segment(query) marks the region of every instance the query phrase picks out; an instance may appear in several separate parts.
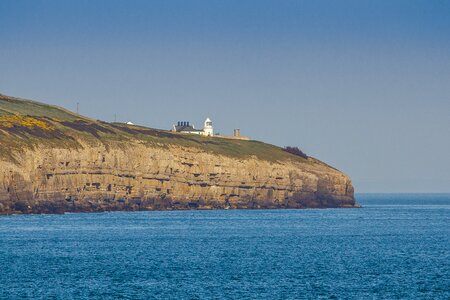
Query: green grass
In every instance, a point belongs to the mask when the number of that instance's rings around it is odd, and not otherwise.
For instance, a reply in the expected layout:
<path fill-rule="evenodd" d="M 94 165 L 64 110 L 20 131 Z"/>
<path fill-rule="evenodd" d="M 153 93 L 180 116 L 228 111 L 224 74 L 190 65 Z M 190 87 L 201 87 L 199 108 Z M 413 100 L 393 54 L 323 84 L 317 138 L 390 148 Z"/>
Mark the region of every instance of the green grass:
<path fill-rule="evenodd" d="M 26 100 L 8 96 L 0 95 L 0 115 L 26 115 L 42 117 L 46 117 L 63 120 L 73 120 L 81 118 L 88 119 L 83 117 L 62 108 L 30 100 Z"/>
<path fill-rule="evenodd" d="M 312 163 L 313 159 L 306 159 L 290 154 L 276 146 L 257 141 L 234 140 L 215 137 L 206 137 L 195 135 L 176 133 L 139 126 L 95 121 L 78 115 L 62 108 L 33 101 L 0 95 L 0 156 L 4 158 L 11 158 L 13 151 L 20 151 L 24 146 L 28 148 L 38 144 L 42 144 L 53 147 L 77 147 L 77 140 L 82 140 L 89 143 L 102 143 L 106 146 L 121 144 L 135 140 L 142 141 L 150 145 L 159 147 L 178 146 L 187 148 L 192 147 L 211 153 L 242 159 L 247 159 L 254 156 L 261 159 L 273 162 L 277 161 L 290 160 Z M 11 128 L 2 127 L 1 116 L 14 115 L 30 116 L 51 123 L 53 131 L 45 131 L 21 127 L 20 124 Z"/>

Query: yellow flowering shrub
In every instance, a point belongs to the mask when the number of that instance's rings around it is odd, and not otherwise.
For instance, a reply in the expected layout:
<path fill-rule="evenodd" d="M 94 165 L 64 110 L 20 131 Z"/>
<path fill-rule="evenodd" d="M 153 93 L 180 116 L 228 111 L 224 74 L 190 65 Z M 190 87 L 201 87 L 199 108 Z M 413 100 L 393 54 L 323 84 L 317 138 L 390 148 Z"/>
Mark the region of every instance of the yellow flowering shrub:
<path fill-rule="evenodd" d="M 48 122 L 31 117 L 27 116 L 13 115 L 9 116 L 0 116 L 0 126 L 6 128 L 11 128 L 15 126 L 19 126 L 31 128 L 32 127 L 36 127 L 40 128 L 44 130 L 52 130 L 53 126 Z"/>

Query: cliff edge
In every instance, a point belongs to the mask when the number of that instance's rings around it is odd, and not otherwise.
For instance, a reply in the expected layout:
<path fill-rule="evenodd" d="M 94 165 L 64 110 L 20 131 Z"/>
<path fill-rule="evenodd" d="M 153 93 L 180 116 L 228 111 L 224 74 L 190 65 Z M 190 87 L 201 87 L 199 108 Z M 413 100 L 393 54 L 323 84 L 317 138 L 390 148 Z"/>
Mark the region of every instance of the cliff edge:
<path fill-rule="evenodd" d="M 278 147 L 256 141 L 233 140 L 176 133 L 138 126 L 92 120 L 61 108 L 33 101 L 0 95 L 0 214 L 23 213 L 53 213 L 128 210 L 259 208 L 301 208 L 356 207 L 351 180 L 345 174 L 311 157 L 305 158 L 291 154 Z"/>

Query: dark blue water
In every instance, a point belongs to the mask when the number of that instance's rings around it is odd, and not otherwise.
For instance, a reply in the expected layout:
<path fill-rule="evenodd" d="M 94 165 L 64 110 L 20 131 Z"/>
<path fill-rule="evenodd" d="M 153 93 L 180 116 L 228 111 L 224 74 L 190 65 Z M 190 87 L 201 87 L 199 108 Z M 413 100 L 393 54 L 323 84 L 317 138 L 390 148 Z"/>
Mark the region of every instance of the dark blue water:
<path fill-rule="evenodd" d="M 394 299 L 399 298 L 450 299 L 450 195 L 358 195 L 358 201 L 365 206 L 361 209 L 195 211 L 6 216 L 0 217 L 0 298 L 44 298 L 89 299 L 117 298 L 130 299 L 167 298 L 192 299 L 209 298 L 260 299 L 337 298 Z"/>

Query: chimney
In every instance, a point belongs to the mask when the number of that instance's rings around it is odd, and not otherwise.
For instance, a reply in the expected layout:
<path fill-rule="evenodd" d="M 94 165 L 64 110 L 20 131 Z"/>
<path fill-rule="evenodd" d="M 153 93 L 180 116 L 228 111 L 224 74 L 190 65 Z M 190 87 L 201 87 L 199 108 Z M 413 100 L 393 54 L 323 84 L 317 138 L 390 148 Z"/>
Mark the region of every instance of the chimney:
<path fill-rule="evenodd" d="M 240 129 L 234 129 L 234 136 L 236 137 L 240 137 Z"/>

